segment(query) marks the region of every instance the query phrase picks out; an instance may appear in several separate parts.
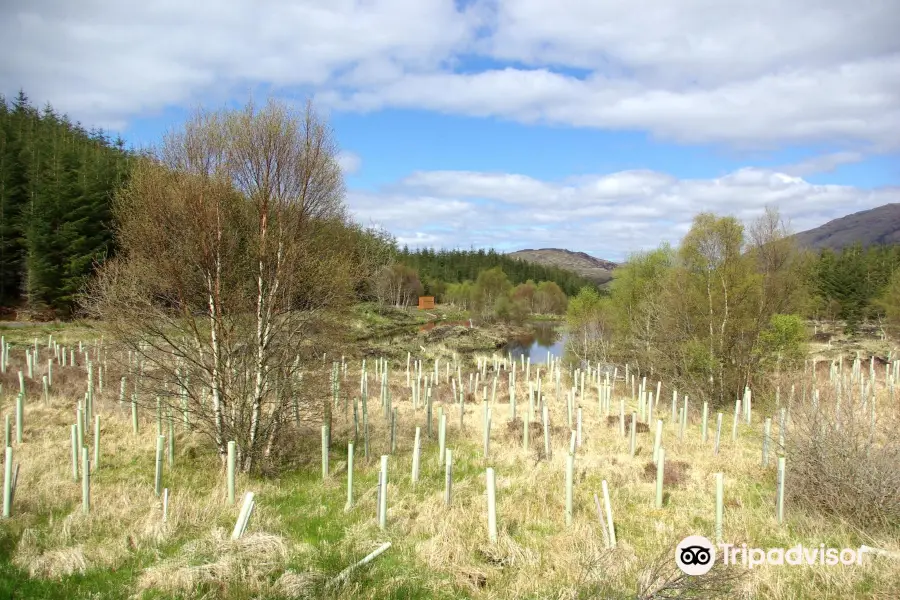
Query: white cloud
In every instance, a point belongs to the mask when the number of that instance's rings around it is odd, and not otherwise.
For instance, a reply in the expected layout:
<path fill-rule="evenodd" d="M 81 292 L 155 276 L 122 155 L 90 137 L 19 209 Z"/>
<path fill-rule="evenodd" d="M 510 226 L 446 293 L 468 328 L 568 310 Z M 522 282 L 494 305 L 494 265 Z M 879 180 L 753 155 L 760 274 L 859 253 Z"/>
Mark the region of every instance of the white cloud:
<path fill-rule="evenodd" d="M 116 1 L 14 0 L 0 5 L 0 90 L 10 94 L 23 86 L 39 105 L 47 101 L 91 124 L 116 126 L 166 107 L 206 103 L 219 104 L 260 86 L 276 93 L 314 93 L 325 106 L 355 110 L 403 107 L 583 127 L 642 130 L 679 141 L 754 146 L 781 143 L 827 142 L 839 152 L 897 149 L 900 144 L 900 13 L 895 2 L 884 0 L 731 0 L 723 3 L 706 0 L 472 0 L 464 4 L 448 0 L 292 0 Z"/>
<path fill-rule="evenodd" d="M 540 69 L 527 70 L 510 68 L 470 74 L 440 73 L 411 75 L 367 91 L 354 91 L 330 102 L 343 109 L 372 110 L 386 107 L 427 108 L 442 112 L 501 117 L 526 122 L 538 122 L 596 128 L 648 130 L 661 137 L 686 142 L 724 142 L 744 146 L 769 145 L 780 142 L 846 141 L 894 148 L 900 141 L 900 54 L 887 58 L 874 59 L 834 69 L 788 71 L 706 88 L 693 87 L 680 90 L 641 84 L 631 79 L 612 79 L 596 74 L 584 79 Z"/>
<path fill-rule="evenodd" d="M 41 101 L 50 100 L 80 118 L 112 122 L 171 105 L 183 105 L 212 97 L 224 102 L 236 89 L 244 96 L 248 88 L 258 85 L 287 86 L 322 86 L 348 68 L 389 70 L 394 63 L 405 73 L 432 69 L 471 36 L 470 15 L 455 11 L 453 0 L 334 0 L 324 4 L 317 1 L 235 0 L 153 1 L 86 0 L 74 3 L 66 0 L 12 1 L 0 6 L 0 36 L 4 49 L 0 65 L 0 89 L 13 92 L 20 86 Z"/>
<path fill-rule="evenodd" d="M 527 204 L 533 199 L 538 199 L 541 203 L 565 193 L 565 188 L 556 188 L 545 183 L 524 175 L 496 173 L 484 173 L 465 171 L 429 171 L 413 173 L 399 183 L 406 190 L 421 190 L 427 193 L 452 197 L 457 196 L 471 198 L 490 198 L 497 201 L 510 203 Z"/>
<path fill-rule="evenodd" d="M 439 223 L 441 228 L 454 230 L 466 228 L 467 224 L 475 222 L 480 216 L 476 206 L 472 202 L 445 197 L 438 197 L 425 195 L 383 194 L 356 192 L 350 192 L 348 199 L 348 204 L 360 221 L 383 225 L 396 235 L 400 231 L 421 231 L 435 227 Z"/>
<path fill-rule="evenodd" d="M 776 206 L 796 231 L 809 229 L 846 214 L 900 200 L 900 188 L 861 189 L 849 186 L 812 184 L 800 177 L 765 169 L 745 168 L 715 179 L 679 179 L 653 171 L 628 171 L 604 175 L 588 175 L 553 183 L 515 174 L 442 171 L 414 173 L 392 188 L 391 194 L 350 194 L 349 205 L 359 219 L 381 224 L 411 246 L 462 247 L 494 247 L 505 250 L 551 246 L 583 251 L 612 260 L 622 260 L 631 251 L 656 247 L 662 240 L 677 244 L 689 228 L 694 215 L 705 210 L 749 221 L 762 214 L 766 206 Z"/>
<path fill-rule="evenodd" d="M 362 159 L 358 154 L 348 151 L 341 151 L 337 157 L 337 161 L 344 175 L 349 175 L 357 173 L 361 167 L 362 163 Z"/>
<path fill-rule="evenodd" d="M 496 32 L 486 44 L 494 57 L 522 61 L 530 65 L 563 65 L 631 72 L 635 77 L 684 86 L 694 82 L 706 86 L 761 77 L 782 70 L 831 68 L 846 63 L 897 52 L 897 7 L 881 0 L 863 0 L 851 3 L 844 0 L 731 0 L 722 3 L 705 0 L 607 0 L 600 2 L 585 0 L 506 0 L 499 2 L 495 17 Z"/>
<path fill-rule="evenodd" d="M 801 176 L 806 176 L 819 173 L 828 173 L 833 171 L 838 167 L 845 164 L 852 164 L 860 162 L 864 160 L 865 156 L 859 152 L 845 151 L 843 152 L 837 152 L 811 158 L 795 164 L 783 166 L 780 170 L 791 175 Z"/>

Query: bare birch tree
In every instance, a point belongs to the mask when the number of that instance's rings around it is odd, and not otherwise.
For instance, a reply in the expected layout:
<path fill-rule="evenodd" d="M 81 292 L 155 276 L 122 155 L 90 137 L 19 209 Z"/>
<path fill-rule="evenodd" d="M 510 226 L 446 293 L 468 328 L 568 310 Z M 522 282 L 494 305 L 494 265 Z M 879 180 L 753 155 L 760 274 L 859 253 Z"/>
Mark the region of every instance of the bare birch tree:
<path fill-rule="evenodd" d="M 399 263 L 394 263 L 383 267 L 377 272 L 374 283 L 374 289 L 380 303 L 387 305 L 392 305 L 399 308 L 414 304 L 424 292 L 424 288 L 415 270 Z"/>
<path fill-rule="evenodd" d="M 302 371 L 311 356 L 320 353 L 310 329 L 322 311 L 350 301 L 371 267 L 353 248 L 361 232 L 348 221 L 343 202 L 343 180 L 331 131 L 308 104 L 301 112 L 273 102 L 260 109 L 251 104 L 238 111 L 199 112 L 181 130 L 167 135 L 161 147 L 140 161 L 130 182 L 114 202 L 120 255 L 105 264 L 88 291 L 87 312 L 103 321 L 131 358 L 129 368 L 137 374 L 139 402 L 154 407 L 156 396 L 187 425 L 211 437 L 223 458 L 230 439 L 237 442 L 242 470 L 250 471 L 261 456 L 268 455 L 286 423 L 298 417 L 300 400 L 308 408 L 327 410 L 327 401 L 296 394 Z"/>

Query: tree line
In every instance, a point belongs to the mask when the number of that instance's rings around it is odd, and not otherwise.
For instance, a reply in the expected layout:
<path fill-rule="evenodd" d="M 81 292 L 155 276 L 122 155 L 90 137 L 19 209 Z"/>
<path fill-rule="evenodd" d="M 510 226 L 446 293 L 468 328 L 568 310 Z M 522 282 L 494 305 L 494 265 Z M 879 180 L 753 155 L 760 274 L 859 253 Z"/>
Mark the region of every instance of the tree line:
<path fill-rule="evenodd" d="M 532 315 L 560 315 L 565 313 L 569 297 L 555 281 L 544 281 L 536 282 L 530 279 L 515 286 L 500 266 L 480 271 L 476 280 L 449 284 L 445 295 L 448 302 L 479 314 L 483 318 L 496 318 L 506 322 L 520 323 Z M 583 289 L 596 289 L 590 286 Z"/>
<path fill-rule="evenodd" d="M 416 271 L 422 284 L 424 293 L 440 298 L 450 283 L 475 282 L 481 272 L 498 267 L 504 272 L 512 284 L 517 285 L 530 281 L 553 281 L 567 296 L 575 295 L 583 287 L 597 285 L 574 272 L 556 267 L 543 265 L 518 259 L 491 249 L 466 250 L 452 249 L 436 249 L 427 248 L 411 250 L 405 245 L 397 254 L 396 260 Z"/>
<path fill-rule="evenodd" d="M 21 308 L 49 316 L 69 316 L 76 306 L 79 292 L 100 263 L 116 253 L 115 222 L 112 206 L 113 194 L 126 183 L 137 158 L 119 137 L 112 139 L 100 129 L 86 129 L 48 106 L 38 111 L 22 91 L 13 99 L 0 98 L 0 306 Z M 527 312 L 553 312 L 558 310 L 555 289 L 548 287 L 551 282 L 566 296 L 573 297 L 585 286 L 598 293 L 594 283 L 571 271 L 524 261 L 493 250 L 445 250 L 400 248 L 386 232 L 355 228 L 354 235 L 368 236 L 358 242 L 378 247 L 377 253 L 393 265 L 373 280 L 354 284 L 358 299 L 391 297 L 392 304 L 411 304 L 418 295 L 434 295 L 439 300 L 485 310 L 478 283 L 484 272 L 499 268 L 512 286 L 523 286 L 515 297 L 528 296 Z M 797 314 L 826 321 L 842 322 L 851 332 L 868 320 L 890 327 L 894 294 L 888 294 L 900 265 L 900 246 L 863 248 L 858 245 L 837 252 L 826 249 L 815 255 L 806 253 L 798 273 L 806 284 L 806 302 Z M 514 315 L 524 307 L 510 303 Z"/>
<path fill-rule="evenodd" d="M 853 331 L 865 317 L 880 319 L 884 327 L 900 334 L 900 250 L 896 248 L 849 248 L 838 253 L 826 251 L 816 254 L 799 250 L 776 211 L 768 209 L 764 215 L 746 227 L 735 218 L 704 213 L 695 217 L 692 227 L 677 249 L 665 244 L 654 250 L 635 253 L 613 273 L 609 296 L 603 297 L 587 287 L 569 302 L 570 346 L 577 356 L 589 360 L 626 362 L 644 372 L 660 373 L 681 389 L 693 389 L 699 398 L 719 405 L 735 401 L 747 385 L 763 391 L 772 386 L 770 374 L 795 368 L 806 358 L 805 344 L 809 336 L 805 320 L 827 311 Z"/>
<path fill-rule="evenodd" d="M 485 319 L 495 318 L 510 322 L 521 322 L 532 314 L 557 315 L 564 314 L 569 298 L 555 281 L 536 282 L 530 279 L 517 285 L 513 284 L 510 278 L 499 265 L 491 268 L 480 271 L 474 281 L 468 280 L 457 283 L 438 282 L 439 288 L 432 282 L 431 291 L 435 294 L 437 302 L 446 303 L 474 313 Z M 392 262 L 383 266 L 374 276 L 373 285 L 374 294 L 381 304 L 402 307 L 415 304 L 419 296 L 428 293 L 416 270 L 400 262 Z M 594 289 L 590 286 L 583 289 Z"/>

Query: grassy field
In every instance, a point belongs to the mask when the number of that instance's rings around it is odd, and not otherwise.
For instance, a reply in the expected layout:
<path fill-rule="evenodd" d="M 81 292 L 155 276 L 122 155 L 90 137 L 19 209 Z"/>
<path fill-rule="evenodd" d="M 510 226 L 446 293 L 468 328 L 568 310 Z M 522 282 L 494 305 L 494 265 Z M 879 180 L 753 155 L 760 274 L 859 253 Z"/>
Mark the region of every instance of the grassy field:
<path fill-rule="evenodd" d="M 662 581 L 649 575 L 655 567 L 672 572 L 674 546 L 688 534 L 714 537 L 715 473 L 725 473 L 724 541 L 760 547 L 857 547 L 864 544 L 896 551 L 899 540 L 888 534 L 869 534 L 837 520 L 810 514 L 788 503 L 785 524 L 775 522 L 775 452 L 767 469 L 760 466 L 762 420 L 775 411 L 765 398 L 756 399 L 752 425 L 740 424 L 736 442 L 731 439 L 731 413 L 725 411 L 720 454 L 713 456 L 714 413 L 709 443 L 702 443 L 696 410 L 682 440 L 669 414 L 671 391 L 664 386 L 658 417 L 663 418 L 666 471 L 664 506 L 654 508 L 653 427 L 639 427 L 636 456 L 599 404 L 596 389 L 585 387 L 583 441 L 575 454 L 574 523 L 565 522 L 565 468 L 570 436 L 564 397 L 556 399 L 546 383 L 552 433 L 552 457 L 544 457 L 540 415 L 532 418 L 529 452 L 524 451 L 521 416 L 527 413 L 527 385 L 520 369 L 518 381 L 519 416 L 511 422 L 506 370 L 501 372 L 493 412 L 489 458 L 484 457 L 481 401 L 467 403 L 461 429 L 458 404 L 452 402 L 449 382 L 442 380 L 434 389 L 433 436 L 427 436 L 424 410 L 412 410 L 404 363 L 393 364 L 389 388 L 399 414 L 396 452 L 390 453 L 389 423 L 383 418 L 376 390 L 369 399 L 370 455 L 364 458 L 361 438 L 356 449 L 354 505 L 346 510 L 347 441 L 353 441 L 351 412 L 340 400 L 333 429 L 329 478 L 322 478 L 319 429 L 295 426 L 295 463 L 275 478 L 238 477 L 238 494 L 254 491 L 257 503 L 245 536 L 235 542 L 229 538 L 241 504 L 228 505 L 223 467 L 206 441 L 176 424 L 175 463 L 164 468 L 164 484 L 171 492 L 167 522 L 163 522 L 161 500 L 154 494 L 155 414 L 143 411 L 138 436 L 132 432 L 130 406 L 118 404 L 118 386 L 109 384 L 97 396 L 95 412 L 101 416 L 101 456 L 91 477 L 91 511 L 83 515 L 81 482 L 72 479 L 70 428 L 85 387 L 85 367 L 55 367 L 49 405 L 41 400 L 40 382 L 49 352 L 45 347 L 34 380 L 27 381 L 23 443 L 12 443 L 20 472 L 11 518 L 0 521 L 0 598 L 450 598 L 675 598 L 673 590 L 652 591 Z M 770 598 L 897 598 L 900 570 L 893 559 L 868 556 L 861 566 L 759 567 L 739 572 L 733 588 L 719 597 Z M 437 417 L 442 408 L 448 416 L 447 444 L 454 457 L 452 506 L 444 506 L 444 468 L 438 462 Z M 19 370 L 24 370 L 24 348 L 13 346 L 9 371 L 2 377 L 1 417 L 14 414 Z M 608 482 L 618 545 L 607 549 L 594 500 L 603 479 Z M 380 455 L 389 454 L 387 529 L 380 530 L 375 516 Z M 496 470 L 499 540 L 488 540 L 485 467 Z M 328 584 L 337 574 L 387 540 L 392 547 L 337 588 Z M 422 427 L 421 476 L 416 486 L 410 481 L 415 427 Z M 96 339 L 88 326 L 55 331 L 59 343 Z M 352 362 L 341 393 L 358 391 L 360 363 Z M 625 397 L 629 413 L 637 407 L 619 380 L 610 414 L 618 415 L 619 399 Z M 460 363 L 464 382 L 476 368 L 477 356 Z M 21 342 L 37 334 L 17 331 L 9 335 Z M 85 442 L 92 449 L 92 431 Z"/>

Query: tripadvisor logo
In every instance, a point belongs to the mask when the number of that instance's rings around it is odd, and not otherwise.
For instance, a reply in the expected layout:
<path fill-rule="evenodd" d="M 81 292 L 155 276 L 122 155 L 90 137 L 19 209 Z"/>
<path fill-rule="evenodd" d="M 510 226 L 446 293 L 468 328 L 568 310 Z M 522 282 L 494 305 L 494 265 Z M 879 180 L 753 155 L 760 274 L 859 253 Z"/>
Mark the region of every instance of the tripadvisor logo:
<path fill-rule="evenodd" d="M 823 543 L 816 547 L 805 547 L 801 543 L 791 548 L 772 548 L 766 549 L 749 547 L 745 544 L 738 546 L 723 543 L 718 545 L 724 565 L 740 565 L 749 569 L 762 565 L 786 565 L 795 566 L 804 564 L 811 565 L 818 564 L 827 566 L 844 565 L 861 565 L 864 552 L 871 549 L 864 546 L 857 549 L 849 548 L 826 548 Z M 697 576 L 707 574 L 713 567 L 717 556 L 716 547 L 704 536 L 693 535 L 685 538 L 677 545 L 675 555 L 676 564 L 686 575 Z"/>
<path fill-rule="evenodd" d="M 703 575 L 709 572 L 715 564 L 716 550 L 714 545 L 705 537 L 696 535 L 685 537 L 677 546 L 675 555 L 676 563 L 680 570 L 688 575 L 695 576 Z"/>

